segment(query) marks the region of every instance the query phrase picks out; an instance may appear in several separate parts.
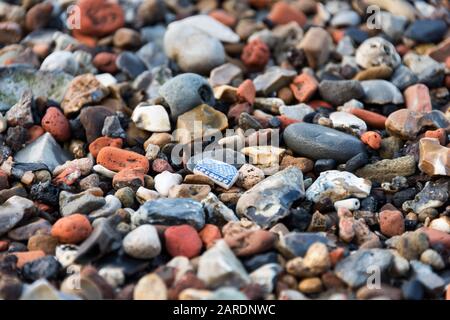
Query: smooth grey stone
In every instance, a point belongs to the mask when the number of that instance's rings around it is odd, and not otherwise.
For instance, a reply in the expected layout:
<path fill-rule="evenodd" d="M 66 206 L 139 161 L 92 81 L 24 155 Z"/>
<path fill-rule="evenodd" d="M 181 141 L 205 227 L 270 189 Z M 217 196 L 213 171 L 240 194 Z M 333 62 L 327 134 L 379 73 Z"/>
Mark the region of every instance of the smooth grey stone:
<path fill-rule="evenodd" d="M 156 44 L 160 47 L 162 48 L 163 46 L 163 41 L 164 35 L 166 31 L 166 27 L 161 24 L 157 24 L 159 25 L 151 26 L 147 26 L 140 29 L 141 37 L 142 41 L 146 43 L 152 42 Z"/>
<path fill-rule="evenodd" d="M 174 225 L 189 224 L 198 230 L 202 229 L 205 223 L 205 217 L 202 204 L 199 202 L 191 199 L 183 198 L 160 198 L 160 199 L 145 202 L 136 212 L 132 214 L 132 223 L 137 226 L 144 224 L 151 224 Z"/>
<path fill-rule="evenodd" d="M 278 245 L 278 249 L 286 258 L 291 259 L 295 257 L 304 257 L 304 256 L 311 245 L 318 242 L 328 245 L 329 247 L 333 247 L 334 245 L 323 233 L 303 232 L 291 232 L 281 237 Z"/>
<path fill-rule="evenodd" d="M 25 216 L 30 217 L 37 213 L 37 209 L 32 201 L 23 197 L 15 195 L 11 197 L 0 206 L 0 236 L 11 230 L 18 223 L 22 220 Z"/>
<path fill-rule="evenodd" d="M 50 171 L 53 171 L 55 167 L 64 164 L 66 161 L 71 160 L 71 156 L 67 152 L 63 150 L 50 133 L 46 133 L 28 145 L 23 149 L 18 152 L 14 157 L 16 162 L 29 163 L 41 163 L 46 164 Z"/>
<path fill-rule="evenodd" d="M 286 69 L 279 67 L 274 66 L 268 69 L 262 74 L 257 76 L 253 82 L 257 93 L 261 93 L 262 94 L 267 95 L 273 92 L 277 91 L 287 85 L 294 79 L 297 74 L 295 71 Z"/>
<path fill-rule="evenodd" d="M 434 294 L 438 294 L 442 292 L 446 283 L 443 279 L 432 270 L 431 266 L 428 265 L 416 260 L 410 261 L 410 263 L 415 279 L 419 281 L 425 288 L 429 292 Z"/>
<path fill-rule="evenodd" d="M 360 140 L 353 136 L 333 129 L 318 125 L 305 123 L 296 123 L 288 126 L 284 131 L 283 138 L 287 146 L 297 154 L 303 156 L 316 160 L 323 159 L 333 159 L 343 164 L 359 153 L 366 152 L 364 145 Z"/>
<path fill-rule="evenodd" d="M 436 61 L 432 58 L 428 56 L 420 55 L 411 52 L 404 56 L 404 62 L 407 67 L 418 77 L 418 82 L 426 85 L 431 88 L 438 87 L 442 85 L 445 75 L 445 65 Z"/>
<path fill-rule="evenodd" d="M 386 104 L 400 104 L 404 103 L 404 99 L 402 93 L 392 83 L 385 80 L 368 80 L 360 82 L 362 87 L 363 87 L 365 94 L 364 102 L 370 104 L 377 104 L 381 105 Z"/>
<path fill-rule="evenodd" d="M 89 218 L 91 218 L 95 219 L 101 217 L 108 217 L 112 215 L 119 209 L 123 206 L 120 200 L 116 196 L 112 195 L 107 195 L 104 199 L 106 203 L 105 204 L 105 205 L 89 213 Z"/>
<path fill-rule="evenodd" d="M 50 234 L 50 233 L 52 226 L 48 221 L 44 219 L 38 218 L 37 220 L 27 224 L 23 226 L 18 227 L 8 232 L 8 237 L 14 240 L 19 241 L 23 241 L 27 240 L 32 236 L 39 230 L 41 230 Z"/>
<path fill-rule="evenodd" d="M 352 288 L 357 288 L 365 285 L 369 277 L 375 268 L 382 274 L 388 270 L 392 263 L 394 256 L 388 249 L 371 249 L 367 250 L 361 249 L 340 261 L 335 268 L 335 274 L 349 286 Z"/>
<path fill-rule="evenodd" d="M 246 163 L 245 155 L 241 153 L 228 148 L 218 148 L 216 149 L 199 153 L 189 158 L 186 165 L 187 169 L 193 172 L 195 167 L 201 160 L 210 158 L 215 160 L 224 162 L 228 164 L 232 165 L 238 169 L 244 164 Z"/>
<path fill-rule="evenodd" d="M 45 44 L 49 46 L 51 46 L 54 40 L 55 34 L 60 31 L 54 29 L 39 29 L 29 33 L 25 38 L 21 40 L 21 44 L 31 47 L 38 44 L 40 45 Z"/>
<path fill-rule="evenodd" d="M 155 67 L 164 65 L 168 65 L 169 60 L 165 54 L 162 47 L 153 42 L 151 42 L 143 46 L 137 51 L 137 55 L 146 66 L 149 71 Z"/>
<path fill-rule="evenodd" d="M 404 202 L 402 206 L 403 210 L 407 212 L 411 211 L 414 212 L 420 212 L 426 209 L 434 208 L 438 208 L 442 206 L 446 203 L 449 198 L 450 194 L 450 182 L 443 180 L 439 180 L 435 182 L 431 181 L 426 182 L 424 188 L 418 193 L 416 195 L 413 200 L 409 200 Z"/>
<path fill-rule="evenodd" d="M 118 56 L 116 62 L 117 67 L 130 78 L 134 79 L 142 73 L 147 70 L 146 66 L 140 58 L 135 54 L 129 51 L 125 51 Z"/>
<path fill-rule="evenodd" d="M 342 27 L 355 26 L 360 24 L 361 20 L 360 16 L 355 11 L 349 10 L 344 10 L 339 12 L 338 12 L 332 19 L 330 23 L 331 26 L 338 27 Z"/>
<path fill-rule="evenodd" d="M 327 101 L 336 106 L 341 106 L 345 103 L 353 99 L 360 100 L 364 97 L 364 91 L 359 81 L 353 80 L 341 80 L 335 81 L 329 80 L 325 80 L 320 83 L 319 88 L 320 95 Z"/>
<path fill-rule="evenodd" d="M 215 288 L 228 286 L 233 287 L 240 288 L 247 284 L 249 284 L 251 280 L 247 272 L 241 262 L 236 257 L 224 240 L 218 240 L 213 247 L 212 247 L 200 256 L 198 263 L 198 267 L 197 276 L 205 283 L 208 288 Z"/>
<path fill-rule="evenodd" d="M 33 96 L 37 97 L 41 96 L 46 97 L 50 100 L 58 101 L 62 101 L 64 95 L 69 84 L 73 78 L 72 76 L 63 72 L 36 71 L 36 69 L 17 66 L 16 67 L 0 68 L 0 111 L 5 111 L 10 109 L 13 105 L 17 103 L 26 90 L 32 90 Z"/>
<path fill-rule="evenodd" d="M 397 87 L 400 91 L 404 91 L 406 88 L 415 84 L 418 83 L 418 78 L 409 68 L 404 65 L 400 65 L 394 72 L 390 80 L 391 83 Z"/>
<path fill-rule="evenodd" d="M 381 27 L 384 33 L 394 40 L 400 40 L 403 35 L 405 29 L 408 23 L 408 21 L 405 17 L 397 16 L 385 11 L 381 11 L 380 14 Z"/>
<path fill-rule="evenodd" d="M 206 75 L 214 68 L 225 63 L 225 51 L 223 45 L 219 40 L 196 28 L 185 23 L 182 20 L 170 23 L 164 36 L 164 50 L 168 57 L 176 62 L 183 72 L 191 72 Z"/>
<path fill-rule="evenodd" d="M 180 115 L 202 104 L 213 105 L 215 101 L 213 91 L 206 79 L 194 73 L 187 73 L 176 76 L 164 83 L 159 90 L 160 95 L 164 98 L 166 102 L 170 107 L 172 119 L 176 119 Z"/>
<path fill-rule="evenodd" d="M 74 56 L 73 52 L 63 51 L 55 51 L 45 58 L 40 67 L 40 71 L 63 71 L 67 73 L 75 76 L 77 74 L 79 67 L 78 63 Z"/>
<path fill-rule="evenodd" d="M 59 200 L 60 212 L 62 216 L 68 216 L 77 213 L 85 214 L 89 214 L 95 210 L 103 207 L 106 203 L 105 198 L 92 195 L 89 190 L 76 194 L 65 191 L 60 192 Z"/>
<path fill-rule="evenodd" d="M 236 211 L 238 215 L 247 217 L 263 228 L 269 228 L 274 225 L 277 221 L 285 217 L 289 214 L 289 210 L 293 202 L 303 197 L 305 193 L 303 182 L 303 175 L 300 169 L 293 167 L 289 167 L 263 180 L 247 191 L 239 198 L 236 207 Z"/>

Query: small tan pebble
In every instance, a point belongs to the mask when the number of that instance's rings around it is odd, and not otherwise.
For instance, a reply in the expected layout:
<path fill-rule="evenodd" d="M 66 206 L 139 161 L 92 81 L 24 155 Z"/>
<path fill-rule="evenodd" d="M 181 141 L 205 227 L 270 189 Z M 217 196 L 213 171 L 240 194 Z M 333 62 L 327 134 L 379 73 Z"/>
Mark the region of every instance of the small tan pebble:
<path fill-rule="evenodd" d="M 298 288 L 300 292 L 307 294 L 312 294 L 321 292 L 323 289 L 323 287 L 321 279 L 317 277 L 313 277 L 315 278 L 310 278 L 304 279 L 299 283 Z"/>

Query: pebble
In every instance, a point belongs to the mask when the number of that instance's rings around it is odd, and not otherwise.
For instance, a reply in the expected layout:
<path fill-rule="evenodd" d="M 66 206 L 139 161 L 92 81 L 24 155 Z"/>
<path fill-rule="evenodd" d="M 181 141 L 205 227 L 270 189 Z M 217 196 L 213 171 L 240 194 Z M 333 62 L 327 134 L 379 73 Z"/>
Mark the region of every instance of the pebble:
<path fill-rule="evenodd" d="M 336 265 L 335 272 L 337 276 L 352 288 L 356 288 L 360 287 L 366 283 L 370 274 L 367 273 L 368 268 L 372 268 L 376 267 L 382 273 L 386 272 L 392 264 L 393 256 L 388 250 L 378 249 L 370 249 L 366 250 L 359 250 L 348 257 L 343 259 Z"/>
<path fill-rule="evenodd" d="M 166 285 L 163 280 L 155 273 L 150 273 L 140 278 L 133 290 L 133 300 L 167 300 L 167 296 L 168 294 Z"/>
<path fill-rule="evenodd" d="M 92 231 L 92 227 L 89 221 L 85 215 L 79 214 L 73 214 L 73 215 L 65 217 L 57 221 L 53 226 L 51 231 L 51 235 L 56 238 L 57 238 L 60 243 L 76 244 L 83 241 L 89 236 Z"/>
<path fill-rule="evenodd" d="M 435 181 L 437 182 L 428 181 L 420 192 L 416 194 L 414 200 L 407 201 L 404 203 L 402 208 L 407 211 L 412 211 L 418 213 L 428 208 L 437 208 L 443 205 L 447 200 L 449 196 L 448 189 L 449 185 L 448 182 L 442 181 Z"/>
<path fill-rule="evenodd" d="M 356 61 L 360 67 L 367 69 L 378 66 L 385 65 L 394 69 L 401 63 L 401 59 L 395 48 L 392 43 L 380 37 L 376 37 L 365 40 L 359 47 L 356 51 Z"/>
<path fill-rule="evenodd" d="M 137 127 L 144 130 L 151 132 L 165 132 L 170 131 L 171 127 L 168 112 L 160 105 L 156 105 L 148 106 L 144 103 L 137 106 L 134 110 L 131 119 L 135 122 Z"/>
<path fill-rule="evenodd" d="M 124 13 L 120 5 L 116 3 L 112 3 L 105 0 L 95 0 L 93 1 L 83 0 L 78 1 L 79 13 L 86 19 L 81 19 L 80 32 L 88 36 L 101 37 L 112 33 L 121 27 L 122 27 L 125 21 Z"/>
<path fill-rule="evenodd" d="M 329 170 L 321 173 L 318 179 L 307 189 L 306 194 L 307 199 L 316 203 L 326 197 L 334 201 L 342 200 L 349 197 L 366 198 L 370 193 L 371 187 L 371 182 L 365 179 L 359 178 L 351 173 L 347 172 L 342 172 L 335 170 Z"/>
<path fill-rule="evenodd" d="M 140 75 L 147 69 L 143 61 L 137 55 L 129 51 L 125 51 L 118 55 L 116 61 L 116 65 L 119 70 L 126 74 L 128 78 L 132 79 L 136 79 Z"/>
<path fill-rule="evenodd" d="M 174 225 L 187 224 L 192 226 L 197 230 L 202 229 L 205 223 L 205 215 L 201 203 L 191 199 L 169 199 L 162 198 L 146 202 L 131 216 L 131 220 L 134 225 L 138 226 L 142 224 L 151 224 Z"/>
<path fill-rule="evenodd" d="M 436 43 L 440 42 L 443 38 L 447 30 L 447 24 L 442 20 L 438 20 L 424 19 L 422 20 L 417 20 L 410 24 L 408 28 L 405 32 L 405 37 L 406 37 L 418 43 Z"/>
<path fill-rule="evenodd" d="M 180 67 L 185 72 L 191 72 L 201 74 L 206 74 L 216 67 L 225 63 L 225 51 L 223 46 L 219 39 L 181 20 L 170 23 L 164 36 L 164 50 L 169 58 L 175 60 Z"/>
<path fill-rule="evenodd" d="M 435 270 L 440 270 L 444 269 L 445 265 L 444 261 L 439 253 L 434 250 L 430 249 L 427 249 L 422 253 L 420 257 L 420 261 L 425 264 L 429 265 Z"/>
<path fill-rule="evenodd" d="M 67 152 L 62 149 L 50 133 L 45 133 L 34 141 L 15 154 L 14 158 L 17 162 L 28 163 L 43 163 L 51 170 L 71 159 Z"/>
<path fill-rule="evenodd" d="M 409 109 L 401 109 L 390 114 L 386 121 L 386 130 L 393 136 L 397 136 L 405 140 L 414 140 L 422 129 L 423 127 L 445 128 L 449 125 L 449 121 L 442 112 L 436 110 L 426 113 L 420 113 L 408 110 Z"/>
<path fill-rule="evenodd" d="M 171 226 L 165 230 L 164 235 L 166 249 L 170 255 L 174 257 L 179 256 L 184 256 L 190 259 L 199 256 L 203 245 L 200 237 L 196 230 L 192 226 L 188 225 L 181 225 L 177 226 Z"/>
<path fill-rule="evenodd" d="M 412 269 L 413 273 L 415 277 L 424 287 L 428 292 L 435 294 L 441 294 L 445 284 L 444 280 L 440 276 L 433 272 L 431 267 L 418 261 L 412 261 L 410 262 Z"/>
<path fill-rule="evenodd" d="M 210 192 L 201 202 L 204 208 L 206 214 L 207 222 L 214 223 L 221 226 L 225 224 L 230 221 L 234 221 L 238 220 L 234 212 L 223 203 L 217 196 Z"/>
<path fill-rule="evenodd" d="M 328 102 L 336 106 L 340 106 L 349 101 L 353 99 L 359 100 L 364 98 L 365 94 L 364 89 L 359 81 L 353 80 L 342 80 L 336 81 L 328 80 L 324 80 L 320 82 L 319 88 L 319 92 L 322 97 Z"/>
<path fill-rule="evenodd" d="M 88 214 L 93 211 L 101 207 L 106 203 L 104 198 L 101 196 L 99 196 L 99 191 L 101 194 L 101 190 L 95 188 L 93 189 L 89 189 L 80 193 L 76 194 L 71 193 L 66 191 L 61 191 L 59 197 L 59 201 L 60 211 L 63 216 L 69 216 L 77 213 L 84 214 Z"/>
<path fill-rule="evenodd" d="M 330 35 L 323 28 L 317 27 L 313 27 L 308 30 L 299 44 L 298 47 L 303 50 L 307 60 L 308 64 L 311 68 L 315 69 L 324 64 L 329 59 L 331 52 L 332 43 L 332 39 Z"/>
<path fill-rule="evenodd" d="M 213 69 L 210 74 L 209 81 L 212 87 L 215 87 L 223 85 L 227 85 L 231 83 L 235 79 L 242 75 L 242 69 L 237 66 L 231 63 L 226 63 Z"/>
<path fill-rule="evenodd" d="M 61 70 L 67 73 L 75 76 L 78 72 L 79 66 L 72 53 L 67 51 L 55 51 L 45 58 L 41 65 L 40 70 L 45 71 L 59 71 Z"/>
<path fill-rule="evenodd" d="M 367 127 L 366 123 L 362 120 L 355 116 L 350 113 L 344 112 L 332 112 L 329 118 L 333 124 L 333 128 L 338 129 L 352 133 L 356 133 L 357 135 L 361 135 L 367 131 Z"/>
<path fill-rule="evenodd" d="M 241 59 L 246 67 L 250 70 L 254 71 L 258 71 L 264 69 L 270 58 L 270 50 L 268 46 L 264 42 L 257 38 L 252 40 L 244 47 L 241 55 Z"/>
<path fill-rule="evenodd" d="M 443 64 L 439 63 L 433 59 L 428 56 L 420 55 L 410 52 L 403 57 L 404 64 L 417 76 L 417 82 L 422 83 L 430 87 L 438 87 L 442 83 L 444 75 L 445 69 Z"/>
<path fill-rule="evenodd" d="M 191 110 L 186 112 L 178 117 L 175 135 L 175 139 L 181 143 L 186 144 L 194 140 L 214 135 L 228 127 L 228 120 L 225 114 L 205 104 L 202 104 Z"/>
<path fill-rule="evenodd" d="M 97 209 L 90 212 L 89 214 L 89 218 L 94 219 L 101 217 L 108 217 L 112 215 L 119 209 L 122 207 L 120 200 L 115 196 L 113 195 L 108 195 L 104 198 L 106 203 L 101 207 Z M 125 171 L 124 169 L 122 172 Z"/>
<path fill-rule="evenodd" d="M 108 93 L 108 89 L 102 86 L 93 74 L 84 74 L 73 78 L 65 92 L 64 97 L 61 102 L 61 107 L 63 110 L 65 115 L 78 112 L 83 106 L 88 105 L 94 105 L 102 100 Z"/>
<path fill-rule="evenodd" d="M 365 96 L 363 100 L 365 103 L 370 104 L 382 105 L 391 103 L 394 104 L 400 104 L 404 103 L 404 98 L 400 91 L 391 83 L 385 80 L 368 80 L 360 82 L 364 92 Z"/>
<path fill-rule="evenodd" d="M 442 218 L 435 219 L 430 223 L 429 227 L 436 230 L 448 233 L 450 233 L 450 220 L 446 217 L 440 217 Z"/>
<path fill-rule="evenodd" d="M 294 119 L 302 122 L 306 115 L 307 115 L 314 112 L 314 109 L 309 106 L 305 104 L 298 104 L 300 105 L 286 106 L 281 106 L 279 109 L 280 114 L 285 116 L 291 119 Z"/>
<path fill-rule="evenodd" d="M 430 176 L 442 175 L 445 176 L 450 176 L 450 148 L 445 147 L 440 145 L 439 140 L 432 138 L 422 138 L 419 142 L 419 154 L 420 156 L 418 166 L 420 170 Z"/>
<path fill-rule="evenodd" d="M 110 170 L 117 172 L 123 169 L 134 169 L 140 168 L 144 170 L 144 172 L 148 172 L 149 168 L 149 161 L 143 156 L 135 152 L 130 151 L 113 147 L 108 146 L 101 149 L 100 150 L 97 156 L 97 164 L 99 164 Z"/>
<path fill-rule="evenodd" d="M 178 185 L 182 183 L 182 176 L 178 174 L 169 172 L 170 171 L 165 171 L 155 176 L 154 180 L 155 182 L 155 188 L 161 195 L 166 196 L 169 194 L 169 190 L 174 186 Z"/>
<path fill-rule="evenodd" d="M 202 31 L 210 36 L 215 38 L 223 42 L 232 43 L 236 43 L 240 40 L 239 36 L 228 27 L 219 21 L 207 15 L 194 15 L 179 21 L 183 24 L 196 28 Z"/>
<path fill-rule="evenodd" d="M 145 224 L 138 227 L 127 234 L 123 240 L 123 248 L 125 252 L 129 255 L 134 258 L 141 259 L 151 259 L 159 255 L 161 251 L 161 245 L 156 228 L 151 225 Z"/>
<path fill-rule="evenodd" d="M 24 198 L 20 196 L 14 195 L 5 201 L 0 207 L 0 234 L 2 235 L 6 233 L 15 227 L 24 217 L 31 216 L 35 213 L 37 209 L 31 200 Z"/>
<path fill-rule="evenodd" d="M 403 215 L 400 211 L 394 210 L 383 210 L 380 214 L 379 218 L 380 220 L 380 229 L 383 234 L 389 237 L 391 237 L 403 234 L 405 230 L 405 223 Z"/>
<path fill-rule="evenodd" d="M 235 287 L 239 288 L 250 283 L 251 279 L 241 262 L 237 259 L 224 240 L 218 240 L 216 244 L 205 252 L 199 259 L 197 275 L 206 285 L 207 287 L 214 288 L 226 286 Z"/>
<path fill-rule="evenodd" d="M 418 82 L 418 78 L 409 68 L 404 65 L 399 65 L 399 66 L 394 72 L 390 80 L 392 84 L 394 84 L 398 89 L 402 91 L 408 87 L 413 85 L 417 83 Z"/>
<path fill-rule="evenodd" d="M 265 177 L 264 171 L 257 167 L 253 165 L 249 164 L 245 164 L 239 169 L 238 176 L 238 177 L 236 181 L 236 185 L 240 186 L 246 190 L 250 189 L 258 183 L 262 181 Z"/>
<path fill-rule="evenodd" d="M 57 141 L 64 142 L 70 139 L 71 134 L 69 122 L 62 112 L 56 107 L 51 107 L 47 109 L 47 110 L 41 122 L 42 128 L 46 131 L 50 133 Z"/>
<path fill-rule="evenodd" d="M 362 142 L 350 135 L 340 132 L 336 130 L 313 124 L 303 123 L 297 123 L 288 126 L 283 133 L 283 138 L 288 147 L 297 154 L 314 160 L 323 159 L 334 159 L 340 162 L 345 162 L 354 156 L 362 152 L 365 152 Z"/>
<path fill-rule="evenodd" d="M 236 208 L 236 213 L 247 217 L 259 225 L 264 228 L 268 228 L 272 226 L 279 220 L 286 216 L 289 212 L 290 207 L 294 201 L 304 196 L 303 176 L 301 171 L 294 167 L 290 167 L 265 179 L 249 190 L 244 193 L 239 199 Z"/>
<path fill-rule="evenodd" d="M 177 76 L 164 83 L 164 84 L 159 90 L 160 95 L 164 98 L 165 102 L 169 105 L 172 119 L 176 119 L 180 115 L 202 104 L 213 105 L 214 101 L 214 95 L 212 89 L 206 80 L 202 77 L 196 74 L 190 73 L 187 73 Z"/>
<path fill-rule="evenodd" d="M 410 261 L 419 259 L 420 255 L 429 248 L 429 244 L 427 236 L 423 233 L 419 231 L 413 232 L 408 232 L 396 237 L 391 238 L 388 246 L 396 249 L 401 256 Z"/>
<path fill-rule="evenodd" d="M 261 93 L 267 95 L 271 93 L 279 90 L 289 84 L 296 76 L 296 72 L 291 70 L 286 69 L 274 66 L 269 68 L 263 73 L 257 76 L 253 81 L 255 88 L 257 93 Z M 281 100 L 259 100 L 259 102 L 257 98 L 256 102 L 261 104 L 265 104 L 265 102 L 269 104 L 280 103 L 280 105 L 284 105 L 284 102 Z M 257 105 L 254 106 L 257 107 Z"/>
<path fill-rule="evenodd" d="M 414 174 L 416 170 L 416 162 L 413 156 L 406 156 L 393 159 L 387 159 L 376 162 L 372 164 L 368 164 L 362 168 L 356 171 L 356 175 L 375 182 L 390 182 L 394 178 L 398 176 L 402 176 L 406 177 L 410 176 Z"/>

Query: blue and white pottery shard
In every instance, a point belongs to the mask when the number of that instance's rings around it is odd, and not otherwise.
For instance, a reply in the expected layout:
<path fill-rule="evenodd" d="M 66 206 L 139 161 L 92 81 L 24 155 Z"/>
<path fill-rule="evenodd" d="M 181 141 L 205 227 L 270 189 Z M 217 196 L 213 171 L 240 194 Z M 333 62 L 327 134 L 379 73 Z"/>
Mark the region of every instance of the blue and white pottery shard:
<path fill-rule="evenodd" d="M 218 185 L 228 190 L 235 182 L 238 176 L 238 170 L 233 166 L 224 162 L 219 161 L 212 159 L 208 158 L 200 161 L 195 166 L 193 171 L 194 173 L 206 176 Z"/>

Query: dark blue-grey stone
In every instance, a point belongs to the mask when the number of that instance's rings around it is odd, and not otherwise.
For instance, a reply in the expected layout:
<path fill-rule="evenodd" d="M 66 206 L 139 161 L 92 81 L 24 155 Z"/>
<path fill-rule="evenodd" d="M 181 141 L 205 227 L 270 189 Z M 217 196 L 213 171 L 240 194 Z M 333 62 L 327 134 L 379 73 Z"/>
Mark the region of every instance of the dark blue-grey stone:
<path fill-rule="evenodd" d="M 278 246 L 278 250 L 282 253 L 282 255 L 289 259 L 296 257 L 303 257 L 311 245 L 317 242 L 320 242 L 330 247 L 334 247 L 335 244 L 330 240 L 322 233 L 304 232 L 291 232 L 282 237 L 281 238 Z"/>
<path fill-rule="evenodd" d="M 243 263 L 248 272 L 252 272 L 261 267 L 264 265 L 271 263 L 278 263 L 278 253 L 273 251 L 265 253 L 255 255 L 243 260 Z"/>
<path fill-rule="evenodd" d="M 335 106 L 341 106 L 345 103 L 353 99 L 360 100 L 365 96 L 364 90 L 359 81 L 353 80 L 339 80 L 335 81 L 329 80 L 323 80 L 319 86 L 319 91 L 321 96 L 328 102 Z"/>
<path fill-rule="evenodd" d="M 407 67 L 403 65 L 400 65 L 394 72 L 390 80 L 391 83 L 395 85 L 398 89 L 402 91 L 408 87 L 417 83 L 418 81 L 418 77 Z"/>
<path fill-rule="evenodd" d="M 120 54 L 117 59 L 116 62 L 117 67 L 130 78 L 134 79 L 142 73 L 147 70 L 146 66 L 140 58 L 136 54 L 127 51 Z"/>
<path fill-rule="evenodd" d="M 362 142 L 355 137 L 350 135 L 333 129 L 318 125 L 305 123 L 296 123 L 288 126 L 284 132 L 283 137 L 287 146 L 297 154 L 303 156 L 316 160 L 321 159 L 333 159 L 343 164 L 356 155 L 365 152 L 365 148 Z"/>
<path fill-rule="evenodd" d="M 61 264 L 57 261 L 55 257 L 51 256 L 46 256 L 27 263 L 23 266 L 22 273 L 23 277 L 29 281 L 35 281 L 42 278 L 47 279 L 56 279 L 62 269 Z"/>
<path fill-rule="evenodd" d="M 447 24 L 442 20 L 423 19 L 425 20 L 417 20 L 410 25 L 406 31 L 405 34 L 406 37 L 420 43 L 435 43 L 440 42 L 443 38 L 448 29 Z"/>
<path fill-rule="evenodd" d="M 201 203 L 192 199 L 176 198 L 172 199 L 164 198 L 163 198 L 152 201 L 146 201 L 132 216 L 132 221 L 134 225 L 150 224 L 173 225 L 189 224 L 198 230 L 202 229 L 205 223 L 205 217 L 203 207 Z"/>
<path fill-rule="evenodd" d="M 421 283 L 414 279 L 403 283 L 402 288 L 401 286 L 403 296 L 405 300 L 422 300 L 424 296 L 424 289 Z"/>
<path fill-rule="evenodd" d="M 159 92 L 169 106 L 171 111 L 171 116 L 174 120 L 180 115 L 202 104 L 213 105 L 215 101 L 213 91 L 206 79 L 194 73 L 186 73 L 177 76 L 169 80 L 160 88 Z"/>

